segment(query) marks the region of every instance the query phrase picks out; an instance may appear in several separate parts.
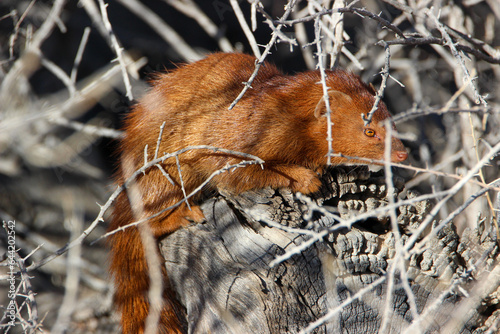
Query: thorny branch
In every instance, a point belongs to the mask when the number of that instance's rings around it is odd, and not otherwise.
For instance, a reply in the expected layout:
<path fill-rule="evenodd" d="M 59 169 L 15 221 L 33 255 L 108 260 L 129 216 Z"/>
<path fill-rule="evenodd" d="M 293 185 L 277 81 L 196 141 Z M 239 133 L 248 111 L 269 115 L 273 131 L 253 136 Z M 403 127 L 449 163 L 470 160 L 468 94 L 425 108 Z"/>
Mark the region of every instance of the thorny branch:
<path fill-rule="evenodd" d="M 277 40 L 279 36 L 281 29 L 284 25 L 283 21 L 290 15 L 294 8 L 298 0 L 290 0 L 285 7 L 285 12 L 281 18 L 278 22 L 276 28 L 273 32 L 270 40 L 266 46 L 264 51 L 260 57 L 258 58 L 254 72 L 246 83 L 244 83 L 244 88 L 237 97 L 232 103 L 229 108 L 230 111 L 242 97 L 251 86 L 253 81 L 257 75 L 259 70 L 265 59 L 269 53 L 271 48 L 274 47 Z"/>
<path fill-rule="evenodd" d="M 244 160 L 240 163 L 227 166 L 222 169 L 218 170 L 213 173 L 198 187 L 181 201 L 151 216 L 136 222 L 134 222 L 119 229 L 108 233 L 95 240 L 94 243 L 103 238 L 129 227 L 134 226 L 153 218 L 161 214 L 178 206 L 196 194 L 218 174 L 229 171 L 235 168 L 238 168 L 253 164 L 261 164 L 264 162 L 257 157 L 245 153 L 208 146 L 203 145 L 187 147 L 173 153 L 170 153 L 149 161 L 136 171 L 125 181 L 123 185 L 119 185 L 104 205 L 100 206 L 100 212 L 87 229 L 85 229 L 81 235 L 55 252 L 51 255 L 36 263 L 31 264 L 27 269 L 29 271 L 34 270 L 40 267 L 66 252 L 71 248 L 81 243 L 96 227 L 100 223 L 104 221 L 104 215 L 114 202 L 120 193 L 130 186 L 138 176 L 144 173 L 149 169 L 163 162 L 168 159 L 173 158 L 188 151 L 200 149 L 211 150 L 215 152 L 219 152 L 251 159 L 253 160 Z"/>
<path fill-rule="evenodd" d="M 280 21 L 286 25 L 293 25 L 298 23 L 302 23 L 314 20 L 318 18 L 326 15 L 330 15 L 334 13 L 351 13 L 359 15 L 363 17 L 367 17 L 376 21 L 385 27 L 392 31 L 397 35 L 406 39 L 406 38 L 402 31 L 397 27 L 393 25 L 389 22 L 380 16 L 372 13 L 366 9 L 354 7 L 351 7 L 352 3 L 349 6 L 341 8 L 324 9 L 314 14 L 308 15 L 302 18 L 292 20 L 284 21 Z"/>
<path fill-rule="evenodd" d="M 442 38 L 434 37 L 419 37 L 407 35 L 405 39 L 399 39 L 387 41 L 383 41 L 389 46 L 394 45 L 405 45 L 416 46 L 423 45 L 436 44 L 444 46 L 448 45 L 446 41 Z M 456 49 L 472 55 L 478 59 L 485 61 L 492 64 L 500 64 L 500 56 L 496 57 L 491 56 L 484 53 L 476 48 L 457 43 L 453 43 Z"/>
<path fill-rule="evenodd" d="M 331 158 L 332 154 L 337 153 L 332 151 L 332 144 L 333 140 L 332 135 L 332 127 L 331 114 L 332 112 L 329 100 L 329 94 L 328 92 L 329 88 L 326 83 L 326 76 L 324 64 L 324 54 L 322 50 L 322 41 L 320 23 L 319 17 L 315 22 L 314 28 L 315 30 L 315 35 L 317 51 L 318 59 L 318 65 L 321 75 L 321 82 L 323 90 L 323 97 L 326 109 L 327 123 L 327 139 L 328 144 L 327 165 L 331 164 Z"/>
<path fill-rule="evenodd" d="M 446 45 L 450 48 L 451 52 L 456 59 L 460 66 L 463 72 L 464 78 L 464 82 L 468 82 L 474 93 L 475 98 L 478 105 L 480 103 L 487 107 L 487 103 L 483 96 L 481 96 L 477 90 L 476 86 L 473 84 L 473 80 L 470 76 L 469 71 L 466 66 L 463 58 L 458 52 L 451 38 L 446 29 L 432 12 L 432 10 L 426 10 L 425 12 L 430 18 L 434 20 L 434 21 L 445 41 L 445 45 Z"/>
<path fill-rule="evenodd" d="M 363 121 L 365 126 L 369 126 L 374 113 L 377 111 L 379 104 L 383 96 L 384 91 L 387 85 L 387 80 L 390 74 L 389 69 L 390 71 L 390 49 L 388 45 L 384 43 L 384 47 L 386 54 L 384 67 L 380 73 L 382 77 L 382 82 L 379 89 L 376 93 L 375 100 L 371 110 L 366 117 L 362 114 Z"/>

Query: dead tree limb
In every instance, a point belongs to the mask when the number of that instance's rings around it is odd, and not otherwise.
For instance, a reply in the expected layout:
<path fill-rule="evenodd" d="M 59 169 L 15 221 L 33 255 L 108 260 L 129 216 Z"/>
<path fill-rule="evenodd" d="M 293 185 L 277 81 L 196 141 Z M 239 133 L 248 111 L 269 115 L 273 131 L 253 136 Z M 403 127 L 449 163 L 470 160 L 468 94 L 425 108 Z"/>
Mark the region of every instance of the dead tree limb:
<path fill-rule="evenodd" d="M 384 176 L 371 173 L 365 167 L 345 168 L 331 169 L 323 179 L 324 185 L 321 192 L 313 197 L 310 203 L 300 200 L 288 191 L 267 189 L 248 192 L 236 197 L 219 195 L 204 202 L 202 206 L 208 222 L 179 230 L 162 241 L 161 249 L 172 284 L 186 310 L 189 333 L 282 333 L 286 332 L 343 333 L 377 333 L 381 324 L 387 292 L 386 274 L 397 250 L 387 216 L 382 214 L 356 222 L 349 227 L 343 226 L 338 221 L 348 222 L 377 208 L 383 208 L 387 198 Z M 497 245 L 490 231 L 467 230 L 460 239 L 452 224 L 448 224 L 436 234 L 423 251 L 408 255 L 405 273 L 396 275 L 388 324 L 391 333 L 401 333 L 407 330 L 419 333 L 472 333 L 496 327 L 499 321 L 497 292 L 500 281 Z M 395 185 L 399 194 L 398 222 L 403 241 L 407 239 L 431 209 L 431 200 L 421 200 L 413 193 L 403 193 L 403 181 L 395 179 Z M 326 229 L 326 237 L 276 265 L 271 266 L 276 257 L 287 253 Z M 324 207 L 337 212 L 331 215 L 322 211 Z M 408 281 L 410 290 L 404 288 L 403 279 Z"/>

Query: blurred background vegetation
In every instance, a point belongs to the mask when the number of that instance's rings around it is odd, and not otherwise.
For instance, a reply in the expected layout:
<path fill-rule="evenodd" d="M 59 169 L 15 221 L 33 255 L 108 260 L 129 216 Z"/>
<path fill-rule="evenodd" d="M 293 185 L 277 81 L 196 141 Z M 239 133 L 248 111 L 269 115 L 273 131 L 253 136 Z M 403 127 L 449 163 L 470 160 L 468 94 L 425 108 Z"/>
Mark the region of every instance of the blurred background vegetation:
<path fill-rule="evenodd" d="M 202 58 L 204 54 L 217 51 L 265 52 L 267 59 L 289 74 L 316 68 L 320 53 L 325 67 L 339 66 L 356 73 L 379 89 L 387 54 L 382 42 L 390 44 L 390 73 L 383 97 L 393 115 L 398 115 L 397 126 L 410 153 L 408 164 L 424 170 L 398 169 L 398 173 L 407 180 L 407 188 L 428 194 L 450 188 L 500 141 L 500 66 L 500 3 L 496 0 L 447 1 L 443 0 L 325 1 L 298 1 L 284 26 L 278 22 L 285 12 L 288 1 L 265 1 L 117 0 L 104 2 L 96 0 L 64 1 L 2 0 L 0 7 L 0 213 L 4 222 L 15 221 L 18 269 L 27 267 L 29 276 L 17 281 L 18 324 L 10 332 L 32 331 L 37 328 L 53 332 L 115 332 L 116 316 L 112 314 L 110 280 L 107 273 L 105 241 L 90 244 L 105 233 L 109 212 L 84 241 L 50 262 L 39 262 L 78 236 L 98 217 L 100 208 L 115 188 L 112 181 L 117 159 L 115 152 L 122 122 L 131 104 L 147 90 L 147 82 L 155 72 L 175 68 L 177 64 Z M 476 200 L 453 221 L 459 229 L 495 224 L 497 190 L 491 190 Z M 474 183 L 469 182 L 440 210 L 438 218 L 445 218 L 487 184 L 500 177 L 498 156 L 482 167 Z M 7 286 L 6 254 L 2 259 L 0 286 Z M 3 241 L 7 230 L 1 229 L 0 254 L 4 253 Z M 10 300 L 1 293 L 0 304 L 5 308 Z M 323 11 L 333 8 L 345 8 L 343 14 Z M 250 32 L 245 35 L 241 16 L 248 26 Z M 8 319 L 4 315 L 0 326 L 7 328 Z M 315 26 L 322 30 L 317 40 Z"/>

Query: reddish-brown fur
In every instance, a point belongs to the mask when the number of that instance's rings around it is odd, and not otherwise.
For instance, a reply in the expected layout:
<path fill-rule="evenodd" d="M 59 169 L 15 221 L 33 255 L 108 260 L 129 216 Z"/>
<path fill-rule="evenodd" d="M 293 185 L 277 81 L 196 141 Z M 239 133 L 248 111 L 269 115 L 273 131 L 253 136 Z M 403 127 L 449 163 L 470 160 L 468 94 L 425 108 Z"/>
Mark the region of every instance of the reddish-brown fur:
<path fill-rule="evenodd" d="M 318 71 L 305 72 L 292 76 L 283 75 L 274 65 L 266 63 L 260 70 L 252 86 L 232 110 L 227 110 L 254 70 L 255 58 L 247 55 L 219 53 L 166 74 L 159 75 L 150 92 L 136 105 L 126 121 L 124 138 L 121 145 L 121 170 L 117 181 L 122 182 L 144 163 L 144 148 L 147 143 L 149 159 L 153 158 L 161 124 L 166 122 L 159 151 L 160 156 L 193 145 L 208 145 L 256 155 L 265 161 L 264 168 L 255 165 L 220 174 L 209 183 L 211 188 L 235 194 L 248 190 L 270 186 L 275 188 L 286 187 L 307 194 L 318 190 L 320 183 L 317 175 L 327 163 L 327 119 L 324 114 L 323 92 Z M 384 103 L 380 103 L 369 128 L 375 131 L 373 136 L 366 136 L 361 114 L 369 112 L 374 102 L 374 91 L 356 76 L 340 70 L 327 72 L 327 84 L 330 89 L 329 97 L 331 108 L 333 151 L 344 155 L 383 160 L 385 131 L 380 122 L 390 116 Z M 111 269 L 116 285 L 116 304 L 122 313 L 122 325 L 124 333 L 142 332 L 149 308 L 147 296 L 149 277 L 142 244 L 137 227 L 132 227 L 111 236 Z M 111 230 L 149 216 L 183 199 L 177 167 L 175 159 L 169 159 L 162 166 L 175 182 L 175 186 L 168 181 L 158 168 L 153 168 L 137 179 L 136 183 L 143 201 L 143 209 L 139 216 L 133 214 L 127 196 L 122 193 L 117 201 Z M 191 192 L 214 171 L 243 159 L 206 150 L 193 150 L 179 156 L 186 193 Z M 204 217 L 199 207 L 183 205 L 148 222 L 154 237 L 158 238 L 192 222 L 201 222 Z M 164 303 L 159 328 L 159 333 L 179 333 L 184 331 L 181 321 L 183 311 L 165 279 Z M 391 140 L 391 161 L 403 162 L 407 156 L 405 148 L 394 136 Z M 346 158 L 332 157 L 332 165 L 349 162 Z"/>

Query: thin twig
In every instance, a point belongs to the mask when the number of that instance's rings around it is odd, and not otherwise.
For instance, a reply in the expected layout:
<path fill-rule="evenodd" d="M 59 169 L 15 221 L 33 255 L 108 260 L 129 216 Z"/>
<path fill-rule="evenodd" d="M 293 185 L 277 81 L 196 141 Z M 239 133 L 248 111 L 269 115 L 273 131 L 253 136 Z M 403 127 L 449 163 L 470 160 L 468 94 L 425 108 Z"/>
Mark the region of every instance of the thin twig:
<path fill-rule="evenodd" d="M 76 89 L 75 84 L 71 79 L 59 66 L 43 56 L 41 56 L 40 59 L 42 65 L 59 79 L 61 80 L 61 81 L 67 88 L 71 97 L 75 96 L 77 90 Z"/>
<path fill-rule="evenodd" d="M 64 286 L 65 290 L 64 296 L 59 308 L 56 321 L 50 333 L 65 333 L 71 321 L 71 316 L 77 305 L 76 305 L 78 295 L 82 264 L 81 258 L 82 250 L 81 244 L 78 244 L 69 250 L 66 260 L 66 277 Z M 74 200 L 73 196 L 66 196 L 63 205 L 64 212 L 66 210 L 66 218 L 67 222 L 65 224 L 70 231 L 70 239 L 79 235 L 81 232 L 83 225 L 83 214 L 79 206 L 79 202 Z"/>
<path fill-rule="evenodd" d="M 328 228 L 313 234 L 311 238 L 304 241 L 300 244 L 287 250 L 284 254 L 275 257 L 275 258 L 269 265 L 273 267 L 289 259 L 293 256 L 299 254 L 310 247 L 317 242 L 322 240 L 329 234 L 346 228 L 349 229 L 357 222 L 382 215 L 387 215 L 388 211 L 401 206 L 410 205 L 426 200 L 439 198 L 449 193 L 446 191 L 442 191 L 431 194 L 425 194 L 409 199 L 399 201 L 393 205 L 389 204 L 357 215 L 349 219 L 345 220 L 325 210 L 324 211 L 320 211 L 320 207 L 313 203 L 308 203 L 309 209 L 319 211 L 329 218 L 335 220 L 336 224 Z M 300 230 L 295 232 L 300 233 Z"/>
<path fill-rule="evenodd" d="M 175 185 L 175 183 L 168 173 L 165 170 L 162 166 L 161 164 L 157 164 L 154 166 L 156 166 L 167 180 L 173 185 Z"/>
<path fill-rule="evenodd" d="M 261 164 L 258 160 L 244 160 L 238 163 L 226 166 L 220 169 L 215 171 L 210 175 L 195 189 L 190 193 L 186 195 L 183 199 L 176 203 L 168 207 L 163 209 L 152 215 L 143 219 L 136 221 L 124 226 L 122 226 L 114 230 L 107 233 L 93 242 L 96 242 L 102 239 L 131 227 L 139 225 L 156 217 L 157 217 L 166 212 L 176 208 L 183 203 L 188 201 L 192 197 L 197 194 L 206 186 L 211 182 L 214 177 L 223 173 L 228 172 L 236 168 L 242 168 L 250 165 Z"/>
<path fill-rule="evenodd" d="M 378 22 L 383 26 L 394 32 L 397 35 L 403 38 L 406 38 L 404 34 L 400 29 L 393 25 L 389 22 L 378 15 L 374 14 L 367 10 L 362 8 L 348 6 L 344 8 L 325 9 L 321 11 L 316 13 L 302 18 L 291 20 L 284 20 L 286 21 L 279 20 L 282 24 L 289 25 L 293 25 L 297 23 L 301 23 L 311 21 L 317 18 L 325 15 L 329 15 L 333 13 L 351 13 L 370 18 Z"/>
<path fill-rule="evenodd" d="M 111 24 L 109 21 L 107 13 L 107 4 L 104 3 L 104 0 L 98 0 L 100 6 L 101 16 L 105 27 L 108 32 L 112 47 L 116 54 L 118 62 L 119 62 L 124 84 L 125 84 L 127 98 L 131 101 L 134 99 L 132 92 L 131 84 L 126 65 L 127 61 L 125 61 L 124 56 L 123 49 L 120 44 L 116 36 L 113 31 Z"/>
<path fill-rule="evenodd" d="M 488 163 L 495 156 L 500 152 L 500 142 L 492 148 L 484 156 L 473 168 L 469 170 L 467 174 L 451 188 L 447 191 L 448 193 L 443 199 L 438 202 L 406 242 L 405 249 L 411 254 L 415 254 L 420 252 L 431 237 L 437 233 L 440 229 L 435 228 L 422 240 L 417 243 L 417 240 L 422 236 L 423 232 L 446 203 L 449 200 L 471 179 L 476 176 L 479 170 Z"/>
<path fill-rule="evenodd" d="M 181 189 L 185 200 L 184 201 L 186 204 L 189 210 L 191 210 L 191 208 L 188 200 L 187 199 L 186 192 L 182 175 L 181 165 L 180 163 L 179 156 L 177 155 L 175 156 L 177 168 Z"/>
<path fill-rule="evenodd" d="M 437 27 L 445 41 L 447 46 L 449 47 L 452 54 L 455 58 L 457 62 L 460 66 L 464 75 L 464 82 L 470 82 L 470 86 L 474 94 L 477 104 L 480 103 L 487 107 L 487 103 L 483 96 L 480 95 L 476 86 L 474 83 L 475 80 L 471 79 L 470 74 L 461 55 L 459 53 L 455 46 L 455 44 L 452 40 L 445 27 L 432 12 L 432 10 L 426 9 L 424 12 L 434 21 Z"/>
<path fill-rule="evenodd" d="M 384 44 L 385 54 L 385 63 L 384 67 L 380 73 L 382 77 L 382 81 L 379 89 L 376 93 L 375 100 L 371 110 L 366 116 L 362 112 L 361 116 L 364 122 L 364 126 L 368 126 L 371 122 L 373 115 L 377 110 L 380 102 L 382 98 L 387 85 L 387 80 L 390 74 L 390 58 L 391 56 L 390 51 L 390 47 L 386 44 Z"/>
<path fill-rule="evenodd" d="M 144 333 L 147 334 L 154 334 L 159 323 L 162 308 L 163 286 L 162 268 L 160 257 L 151 226 L 147 224 L 141 224 L 138 229 L 141 240 L 146 263 L 149 280 L 148 298 L 150 305 L 148 315 L 146 319 Z M 143 198 L 143 194 L 136 182 L 136 178 L 129 178 L 127 186 L 125 187 L 127 198 L 130 207 L 135 218 L 143 217 L 145 213 Z M 130 171 L 134 169 L 132 160 L 123 159 L 120 161 L 122 170 L 126 171 Z M 147 163 L 147 145 L 145 145 L 145 166 Z"/>
<path fill-rule="evenodd" d="M 25 265 L 25 259 L 21 258 L 17 252 L 15 252 L 14 259 L 18 266 L 20 270 L 19 271 L 21 277 L 21 281 L 19 285 L 19 289 L 22 288 L 25 299 L 22 306 L 18 308 L 18 314 L 20 319 L 22 319 L 21 314 L 21 310 L 25 305 L 28 310 L 29 320 L 25 322 L 27 326 L 25 328 L 27 333 L 36 333 L 37 329 L 41 328 L 41 325 L 38 314 L 38 308 L 33 287 L 31 283 L 31 277 L 28 275 L 26 266 Z M 18 296 L 22 294 L 18 291 L 17 291 L 16 295 Z"/>
<path fill-rule="evenodd" d="M 71 80 L 75 85 L 79 66 L 82 60 L 83 54 L 88 41 L 89 36 L 91 31 L 90 27 L 85 27 L 79 47 L 75 56 L 75 58 L 70 76 Z"/>
<path fill-rule="evenodd" d="M 16 60 L 12 67 L 5 77 L 0 87 L 0 99 L 3 101 L 9 101 L 6 97 L 9 93 L 9 89 L 13 89 L 19 81 L 19 77 L 30 77 L 33 72 L 37 70 L 36 61 L 40 58 L 41 52 L 40 48 L 43 42 L 47 39 L 54 28 L 58 20 L 66 1 L 67 0 L 55 0 L 51 9 L 51 10 L 41 26 L 35 33 L 31 42 L 20 58 Z"/>
<path fill-rule="evenodd" d="M 108 199 L 104 205 L 99 205 L 100 209 L 97 216 L 87 229 L 85 229 L 81 235 L 57 250 L 52 254 L 39 261 L 32 264 L 27 268 L 28 272 L 37 269 L 68 251 L 71 248 L 85 240 L 90 233 L 96 228 L 99 223 L 104 222 L 104 215 L 115 201 L 121 192 L 134 182 L 137 177 L 148 169 L 168 159 L 184 153 L 191 150 L 210 150 L 249 159 L 249 161 L 242 161 L 241 163 L 225 167 L 215 172 L 204 182 L 183 200 L 155 215 L 141 221 L 130 224 L 130 226 L 134 226 L 142 222 L 153 218 L 167 210 L 177 207 L 186 200 L 193 196 L 209 183 L 212 178 L 219 174 L 230 170 L 233 168 L 237 168 L 252 164 L 262 164 L 265 162 L 257 157 L 249 154 L 205 145 L 199 145 L 197 146 L 190 146 L 170 154 L 166 154 L 150 161 L 132 174 L 123 184 L 118 186 Z M 93 244 L 111 234 L 116 233 L 116 229 L 113 233 L 109 233 L 99 238 L 92 243 Z"/>
<path fill-rule="evenodd" d="M 14 46 L 20 31 L 20 28 L 22 23 L 27 16 L 27 15 L 32 8 L 36 2 L 36 0 L 31 0 L 27 7 L 15 25 L 14 30 L 14 32 L 9 39 L 9 59 L 13 59 L 14 57 Z M 13 10 L 11 13 L 5 16 L 13 14 L 18 12 Z"/>
<path fill-rule="evenodd" d="M 421 109 L 412 109 L 408 111 L 399 113 L 393 117 L 392 115 L 392 120 L 396 123 L 405 120 L 410 120 L 421 116 L 434 115 L 441 115 L 449 113 L 486 113 L 494 115 L 500 115 L 500 109 L 497 109 L 490 106 L 474 106 L 466 109 L 462 108 L 446 108 L 446 106 L 439 108 L 432 107 L 428 107 Z"/>
<path fill-rule="evenodd" d="M 241 27 L 249 43 L 253 53 L 256 58 L 260 58 L 261 57 L 261 53 L 258 45 L 252 32 L 248 26 L 243 13 L 239 5 L 237 0 L 230 0 L 230 3 Z"/>
<path fill-rule="evenodd" d="M 318 61 L 317 63 L 320 71 L 321 79 L 321 83 L 323 90 L 323 98 L 326 110 L 327 122 L 327 137 L 326 139 L 328 144 L 327 163 L 329 166 L 331 163 L 331 157 L 333 153 L 333 144 L 332 131 L 331 108 L 329 100 L 329 94 L 328 92 L 329 88 L 326 83 L 326 74 L 324 64 L 324 58 L 325 56 L 322 50 L 322 43 L 320 21 L 320 17 L 316 18 L 314 26 L 315 32 L 315 37 L 317 52 Z"/>
<path fill-rule="evenodd" d="M 389 45 L 411 45 L 409 46 L 426 45 L 435 44 L 444 46 L 448 45 L 446 41 L 442 38 L 432 37 L 408 37 L 408 35 L 406 39 L 399 39 L 388 41 L 384 41 Z M 500 64 L 500 57 L 495 57 L 485 54 L 477 49 L 458 43 L 454 43 L 455 48 L 460 51 L 474 55 L 478 59 L 485 61 L 492 64 Z"/>
<path fill-rule="evenodd" d="M 164 121 L 160 127 L 160 129 L 159 133 L 155 150 L 155 153 L 153 159 L 157 159 L 158 158 L 158 154 L 160 146 L 162 139 L 163 134 L 166 123 L 166 121 Z"/>
<path fill-rule="evenodd" d="M 195 20 L 205 31 L 209 36 L 215 39 L 218 43 L 220 50 L 224 52 L 233 52 L 234 48 L 229 40 L 225 37 L 221 35 L 220 30 L 214 23 L 198 5 L 194 1 L 190 0 L 163 0 L 167 3 L 181 12 L 185 15 Z"/>
<path fill-rule="evenodd" d="M 135 0 L 117 0 L 135 14 L 136 16 L 140 18 L 147 24 L 161 37 L 180 55 L 186 60 L 191 61 L 195 61 L 201 59 L 202 55 L 191 47 L 183 38 L 156 13 L 139 1 Z"/>
<path fill-rule="evenodd" d="M 284 24 L 281 22 L 286 20 L 286 19 L 291 13 L 298 0 L 290 0 L 285 7 L 285 12 L 280 20 L 276 24 L 276 30 L 273 31 L 271 38 L 266 47 L 264 51 L 256 63 L 255 69 L 248 81 L 244 83 L 244 87 L 240 93 L 236 98 L 231 104 L 228 109 L 231 110 L 243 96 L 250 87 L 253 81 L 257 75 L 260 68 L 271 49 L 274 45 Z"/>
<path fill-rule="evenodd" d="M 118 130 L 113 129 L 99 126 L 91 124 L 86 124 L 75 121 L 71 121 L 63 117 L 53 117 L 49 118 L 50 122 L 55 124 L 64 126 L 90 135 L 94 135 L 98 136 L 111 138 L 115 139 L 119 139 L 123 137 L 123 132 Z"/>

